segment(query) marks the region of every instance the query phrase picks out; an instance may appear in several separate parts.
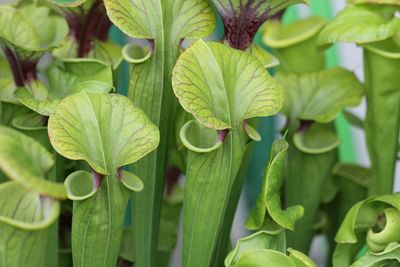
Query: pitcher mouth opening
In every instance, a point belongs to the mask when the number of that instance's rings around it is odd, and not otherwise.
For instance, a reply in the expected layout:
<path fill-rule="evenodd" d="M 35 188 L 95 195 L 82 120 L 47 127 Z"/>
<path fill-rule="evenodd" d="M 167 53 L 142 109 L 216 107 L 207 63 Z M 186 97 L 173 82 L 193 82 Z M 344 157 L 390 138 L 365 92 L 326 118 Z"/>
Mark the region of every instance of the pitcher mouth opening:
<path fill-rule="evenodd" d="M 398 59 L 400 59 L 400 41 L 398 41 L 393 38 L 390 38 L 385 40 L 364 45 L 362 46 L 368 51 L 387 58 Z"/>
<path fill-rule="evenodd" d="M 276 21 L 270 21 L 266 23 L 265 28 L 264 36 L 263 41 L 269 46 L 273 48 L 283 48 L 291 46 L 308 40 L 317 35 L 321 29 L 325 26 L 327 22 L 324 18 L 315 16 L 310 18 L 304 19 L 292 24 L 287 25 L 283 25 Z"/>

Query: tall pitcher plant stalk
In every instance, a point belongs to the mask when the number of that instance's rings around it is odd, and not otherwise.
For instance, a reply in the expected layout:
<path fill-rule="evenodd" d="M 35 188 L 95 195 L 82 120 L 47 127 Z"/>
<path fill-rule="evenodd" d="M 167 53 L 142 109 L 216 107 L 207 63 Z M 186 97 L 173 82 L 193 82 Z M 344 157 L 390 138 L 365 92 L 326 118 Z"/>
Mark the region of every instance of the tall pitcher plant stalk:
<path fill-rule="evenodd" d="M 198 38 L 205 37 L 211 33 L 214 28 L 215 20 L 212 8 L 208 1 L 204 0 L 175 1 L 171 0 L 163 1 L 158 0 L 144 1 L 122 1 L 106 0 L 104 3 L 111 21 L 130 37 L 139 38 L 146 41 L 147 45 L 141 53 L 137 52 L 138 47 L 133 44 L 128 44 L 124 49 L 124 58 L 131 64 L 130 75 L 130 83 L 128 95 L 147 115 L 160 130 L 161 135 L 160 144 L 157 150 L 131 167 L 139 176 L 143 178 L 146 185 L 143 192 L 134 197 L 132 205 L 132 215 L 136 221 L 133 225 L 134 242 L 136 249 L 135 256 L 138 266 L 155 266 L 159 234 L 161 208 L 167 159 L 167 150 L 172 132 L 177 106 L 171 86 L 172 69 L 180 53 L 182 41 L 186 38 Z"/>
<path fill-rule="evenodd" d="M 317 265 L 308 255 L 313 239 L 318 234 L 325 235 L 328 241 L 326 264 L 336 267 L 359 266 L 396 266 L 400 261 L 400 197 L 392 193 L 398 148 L 400 106 L 398 85 L 400 20 L 396 16 L 400 3 L 396 0 L 349 0 L 346 8 L 331 22 L 319 17 L 310 17 L 288 24 L 278 21 L 285 9 L 295 4 L 309 4 L 306 0 L 23 0 L 0 5 L 0 267 L 93 267 L 104 266 L 167 267 L 181 230 L 182 240 L 180 266 L 187 267 L 306 267 Z M 241 227 L 253 231 L 233 242 L 230 237 L 235 213 L 244 185 L 244 174 L 249 165 L 251 149 L 265 135 L 279 138 L 274 141 L 265 168 L 257 199 Z M 344 111 L 348 121 L 366 132 L 371 168 L 341 161 L 337 150 L 341 143 L 333 120 Z M 365 85 L 361 83 L 352 72 L 339 67 L 327 68 L 323 49 L 336 42 L 354 42 L 364 50 Z M 281 129 L 259 134 L 259 118 L 279 114 L 284 115 L 285 123 Z M 367 114 L 364 122 L 344 109 L 359 105 L 365 93 L 367 100 Z M 129 88 L 120 88 L 120 66 L 124 59 L 129 65 Z M 112 29 L 126 35 L 127 44 L 121 47 L 108 37 Z M 266 51 L 254 41 L 257 31 L 272 53 Z M 118 89 L 127 89 L 127 96 L 117 94 Z M 213 34 L 219 23 L 223 34 Z"/>
<path fill-rule="evenodd" d="M 324 198 L 324 186 L 329 183 L 332 169 L 338 158 L 337 148 L 340 142 L 336 134 L 333 119 L 346 107 L 359 105 L 363 94 L 363 86 L 351 72 L 340 68 L 325 69 L 325 56 L 322 51 L 317 50 L 316 41 L 319 33 L 326 23 L 325 19 L 318 17 L 311 17 L 287 25 L 283 25 L 277 21 L 272 21 L 266 24 L 263 37 L 266 44 L 273 48 L 273 52 L 281 63 L 277 68 L 276 78 L 282 83 L 285 90 L 285 104 L 282 111 L 287 118 L 285 127 L 288 131 L 289 149 L 286 175 L 285 198 L 287 205 L 302 205 L 305 211 L 303 216 L 296 225 L 303 230 L 288 233 L 288 244 L 306 253 L 310 247 L 312 239 L 316 231 L 315 227 L 318 223 L 319 207 Z"/>
<path fill-rule="evenodd" d="M 344 42 L 355 43 L 363 48 L 365 84 L 367 101 L 367 111 L 364 124 L 369 154 L 371 160 L 373 176 L 369 190 L 370 195 L 388 194 L 393 191 L 395 166 L 397 158 L 400 122 L 400 101 L 398 85 L 399 55 L 399 45 L 397 36 L 400 29 L 400 20 L 394 15 L 399 6 L 398 1 L 350 1 L 350 3 L 321 33 L 318 39 L 319 46 L 328 46 L 333 43 Z"/>

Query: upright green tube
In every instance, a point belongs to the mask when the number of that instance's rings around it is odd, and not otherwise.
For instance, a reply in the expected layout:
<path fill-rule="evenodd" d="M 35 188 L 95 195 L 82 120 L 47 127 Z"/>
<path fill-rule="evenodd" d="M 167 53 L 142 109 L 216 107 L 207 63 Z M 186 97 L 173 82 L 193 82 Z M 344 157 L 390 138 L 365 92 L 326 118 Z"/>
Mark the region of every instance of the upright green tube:
<path fill-rule="evenodd" d="M 247 122 L 250 118 L 273 115 L 280 109 L 282 102 L 282 93 L 280 85 L 268 75 L 260 61 L 249 53 L 230 48 L 221 44 L 198 41 L 183 53 L 178 60 L 174 70 L 173 79 L 173 89 L 183 108 L 192 114 L 196 120 L 187 122 L 181 129 L 181 138 L 184 145 L 188 148 L 187 173 L 185 188 L 183 234 L 183 255 L 182 266 L 187 267 L 197 267 L 211 266 L 223 235 L 230 227 L 225 224 L 241 192 L 243 183 L 243 176 L 237 177 L 248 143 L 252 140 L 259 140 L 260 136 Z M 241 75 L 248 72 L 255 75 Z"/>
<path fill-rule="evenodd" d="M 379 195 L 392 193 L 397 155 L 400 123 L 400 45 L 393 39 L 387 39 L 387 40 L 364 46 L 364 65 L 367 103 L 367 111 L 365 123 L 366 137 L 374 175 L 369 188 L 369 195 Z"/>
<path fill-rule="evenodd" d="M 277 72 L 289 72 L 302 73 L 321 70 L 325 67 L 325 57 L 323 52 L 316 50 L 316 39 L 319 32 L 326 23 L 326 20 L 320 17 L 310 17 L 310 18 L 302 20 L 283 26 L 281 25 L 279 21 L 270 21 L 265 28 L 264 36 L 263 40 L 265 44 L 272 48 L 274 53 L 281 63 L 277 68 Z"/>
<path fill-rule="evenodd" d="M 369 191 L 369 195 L 381 194 L 388 194 L 392 192 L 393 188 L 394 172 L 399 131 L 399 90 L 398 86 L 399 56 L 399 44 L 396 36 L 400 28 L 400 21 L 395 14 L 396 2 L 389 3 L 373 4 L 366 1 L 357 1 L 357 4 L 349 5 L 338 14 L 335 19 L 326 26 L 318 37 L 318 45 L 326 47 L 336 42 L 349 42 L 358 44 L 364 47 L 364 61 L 365 81 L 367 100 L 367 112 L 365 124 L 366 139 L 374 174 Z"/>
<path fill-rule="evenodd" d="M 312 225 L 314 224 L 321 197 L 321 193 L 323 185 L 327 178 L 333 165 L 337 159 L 337 150 L 332 150 L 324 153 L 312 154 L 301 151 L 293 142 L 293 137 L 297 127 L 293 127 L 289 132 L 288 141 L 290 145 L 288 156 L 285 196 L 287 206 L 300 205 L 304 206 L 304 216 L 296 223 L 296 232 L 288 231 L 287 235 L 288 241 L 288 245 L 303 252 L 307 253 L 313 237 L 313 232 Z M 287 73 L 298 73 L 302 74 L 321 70 L 325 68 L 325 55 L 316 49 L 316 39 L 319 32 L 326 23 L 325 19 L 318 17 L 313 17 L 302 20 L 284 26 L 275 21 L 267 26 L 264 37 L 264 41 L 268 46 L 272 47 L 275 54 L 281 63 L 278 72 Z"/>
<path fill-rule="evenodd" d="M 181 51 L 181 43 L 186 38 L 200 38 L 205 37 L 213 31 L 215 20 L 215 16 L 209 0 L 148 0 L 144 1 L 136 0 L 104 0 L 109 19 L 127 35 L 134 38 L 138 38 L 148 41 L 149 47 L 140 58 L 131 53 L 134 46 L 130 44 L 124 48 L 124 58 L 131 64 L 130 81 L 128 95 L 147 115 L 160 130 L 161 136 L 160 144 L 158 149 L 132 166 L 133 171 L 144 180 L 145 187 L 142 193 L 136 195 L 133 199 L 132 210 L 136 260 L 135 266 L 142 267 L 156 266 L 157 248 L 159 233 L 165 174 L 167 160 L 167 152 L 174 123 L 174 116 L 177 103 L 174 97 L 171 85 L 172 70 Z"/>

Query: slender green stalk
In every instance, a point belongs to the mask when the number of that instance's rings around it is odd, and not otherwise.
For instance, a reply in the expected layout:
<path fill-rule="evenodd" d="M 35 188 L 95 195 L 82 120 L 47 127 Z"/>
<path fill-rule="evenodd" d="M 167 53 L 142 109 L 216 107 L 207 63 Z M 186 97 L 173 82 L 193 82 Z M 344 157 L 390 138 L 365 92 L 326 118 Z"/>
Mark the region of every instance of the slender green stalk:
<path fill-rule="evenodd" d="M 278 83 L 270 77 L 259 60 L 255 57 L 246 52 L 241 51 L 216 43 L 207 43 L 200 40 L 185 51 L 179 59 L 174 70 L 173 83 L 174 92 L 184 109 L 191 113 L 197 119 L 188 122 L 181 128 L 181 140 L 188 150 L 184 206 L 183 266 L 209 266 L 213 263 L 216 251 L 224 247 L 220 239 L 226 240 L 230 229 L 231 222 L 227 223 L 227 219 L 231 218 L 236 206 L 243 184 L 243 175 L 238 175 L 248 143 L 252 140 L 260 140 L 259 134 L 247 123 L 247 119 L 255 117 L 272 115 L 280 109 L 282 98 L 282 92 Z M 245 77 L 242 73 L 253 73 Z M 225 62 L 225 57 L 230 59 Z"/>
<path fill-rule="evenodd" d="M 59 220 L 57 219 L 50 227 L 48 236 L 46 252 L 46 260 L 44 267 L 55 267 L 59 266 L 59 258 L 60 254 L 59 245 Z M 56 154 L 56 158 L 54 166 L 51 171 L 50 175 L 49 180 L 55 182 L 60 182 L 64 177 L 64 159 Z M 46 134 L 47 137 L 47 131 Z"/>
<path fill-rule="evenodd" d="M 74 266 L 116 266 L 125 219 L 125 213 L 131 191 L 140 191 L 144 188 L 142 181 L 135 175 L 122 169 L 126 165 L 132 164 L 156 148 L 159 141 L 159 133 L 157 129 L 139 108 L 134 105 L 127 97 L 113 94 L 109 95 L 80 93 L 66 98 L 59 106 L 56 113 L 49 118 L 49 134 L 51 143 L 57 152 L 67 158 L 77 160 L 85 160 L 91 167 L 92 173 L 80 170 L 69 175 L 65 181 L 68 197 L 74 201 L 72 233 L 72 245 Z M 68 122 L 72 120 L 75 122 L 73 126 Z"/>
<path fill-rule="evenodd" d="M 213 11 L 207 0 L 198 1 L 190 0 L 172 0 L 162 1 L 158 0 L 140 1 L 136 0 L 128 1 L 105 0 L 105 3 L 109 17 L 114 24 L 131 37 L 146 39 L 150 41 L 148 54 L 139 59 L 130 57 L 129 53 L 125 53 L 125 57 L 131 64 L 131 72 L 130 87 L 128 95 L 138 106 L 142 108 L 155 125 L 159 128 L 161 134 L 160 147 L 155 151 L 131 167 L 143 180 L 146 185 L 143 192 L 134 196 L 132 208 L 136 261 L 137 266 L 142 267 L 155 266 L 160 223 L 160 218 L 167 157 L 167 151 L 174 122 L 174 114 L 177 103 L 173 95 L 171 84 L 172 70 L 180 51 L 181 40 L 188 37 L 195 38 L 204 37 L 213 31 L 215 20 Z"/>
<path fill-rule="evenodd" d="M 224 225 L 224 219 L 231 206 L 229 201 L 237 200 L 237 195 L 240 195 L 242 183 L 238 183 L 236 178 L 240 167 L 237 163 L 242 161 L 245 151 L 244 132 L 235 131 L 228 134 L 224 142 L 224 145 L 217 150 L 206 154 L 201 154 L 193 152 L 189 152 L 188 157 L 188 162 L 187 183 L 185 187 L 185 191 L 184 214 L 191 214 L 194 207 L 196 210 L 195 216 L 185 216 L 184 225 L 184 232 L 189 238 L 184 238 L 183 245 L 183 266 L 189 267 L 202 266 L 211 266 L 214 251 L 217 246 L 221 231 L 225 228 L 230 230 L 229 225 Z M 200 191 L 196 194 L 193 194 L 192 189 L 196 188 Z M 205 224 L 201 218 L 208 218 Z"/>
<path fill-rule="evenodd" d="M 396 16 L 395 11 L 399 4 L 395 1 L 361 1 L 352 1 L 355 5 L 349 5 L 337 15 L 335 19 L 324 28 L 321 32 L 318 39 L 318 45 L 326 46 L 336 42 L 347 42 L 356 43 L 364 47 L 364 66 L 367 101 L 367 111 L 365 127 L 368 148 L 374 174 L 369 191 L 369 195 L 391 193 L 393 189 L 393 182 L 399 132 L 400 100 L 398 87 L 399 55 L 399 44 L 396 36 L 400 28 L 400 21 Z"/>
<path fill-rule="evenodd" d="M 322 189 L 328 178 L 331 174 L 332 167 L 337 162 L 337 150 L 333 150 L 325 153 L 317 154 L 310 154 L 302 152 L 291 142 L 289 149 L 287 167 L 287 173 L 285 193 L 286 205 L 290 206 L 295 205 L 300 205 L 304 207 L 304 216 L 298 222 L 294 231 L 287 231 L 287 238 L 289 247 L 293 247 L 305 253 L 308 253 L 314 234 L 313 226 L 316 220 L 316 215 L 320 204 L 320 200 L 322 196 Z"/>
<path fill-rule="evenodd" d="M 365 122 L 365 128 L 368 148 L 371 160 L 374 175 L 369 188 L 369 195 L 379 195 L 392 193 L 394 184 L 395 170 L 397 158 L 400 123 L 400 45 L 396 44 L 391 38 L 385 41 L 369 45 L 364 48 L 364 66 L 367 102 L 367 112 Z"/>

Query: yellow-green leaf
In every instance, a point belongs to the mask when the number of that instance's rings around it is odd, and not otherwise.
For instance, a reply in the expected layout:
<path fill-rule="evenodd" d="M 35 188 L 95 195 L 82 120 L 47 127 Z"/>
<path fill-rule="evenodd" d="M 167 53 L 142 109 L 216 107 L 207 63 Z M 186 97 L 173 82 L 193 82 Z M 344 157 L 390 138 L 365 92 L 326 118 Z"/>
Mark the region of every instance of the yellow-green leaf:
<path fill-rule="evenodd" d="M 64 99 L 58 107 L 56 112 L 50 116 L 49 123 L 49 134 L 51 142 L 56 151 L 65 157 L 75 160 L 85 160 L 97 172 L 106 175 L 115 172 L 115 169 L 129 164 L 135 162 L 156 148 L 159 141 L 159 134 L 158 130 L 155 126 L 146 116 L 143 111 L 138 108 L 126 97 L 114 94 L 105 95 L 101 94 L 92 94 L 83 92 L 71 96 Z"/>
<path fill-rule="evenodd" d="M 175 67 L 173 75 L 173 85 L 174 91 L 184 109 L 189 112 L 206 127 L 217 129 L 237 128 L 246 119 L 257 117 L 273 115 L 279 111 L 283 100 L 281 87 L 268 73 L 258 59 L 248 53 L 236 50 L 217 43 L 207 43 L 201 40 L 193 45 L 182 54 Z"/>

